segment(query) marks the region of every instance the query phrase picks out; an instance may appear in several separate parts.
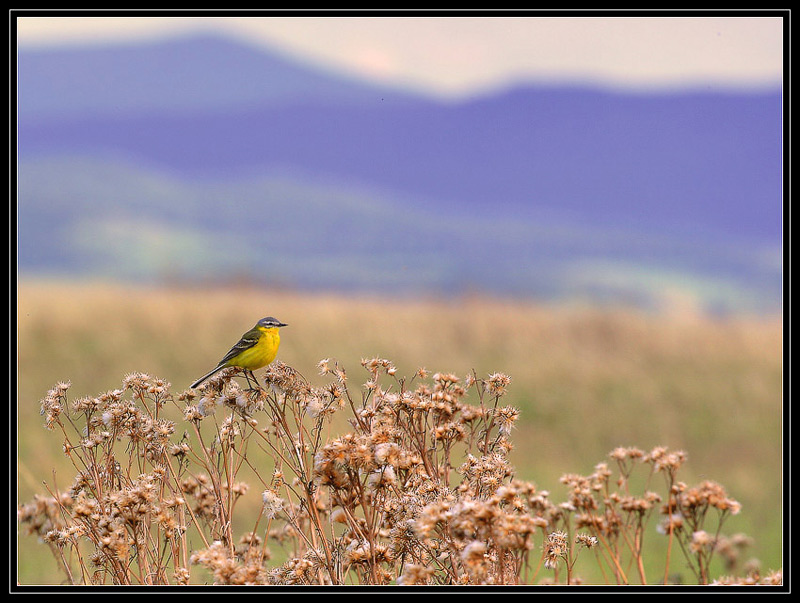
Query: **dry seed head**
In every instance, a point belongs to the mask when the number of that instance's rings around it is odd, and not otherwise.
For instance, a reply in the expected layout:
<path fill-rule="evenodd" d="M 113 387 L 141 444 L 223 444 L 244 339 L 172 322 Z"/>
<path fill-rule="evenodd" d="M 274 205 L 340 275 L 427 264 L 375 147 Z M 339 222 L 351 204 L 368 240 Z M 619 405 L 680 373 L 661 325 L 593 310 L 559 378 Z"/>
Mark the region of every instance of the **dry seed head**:
<path fill-rule="evenodd" d="M 568 552 L 568 541 L 566 532 L 558 531 L 550 533 L 545 543 L 545 561 L 544 566 L 549 569 L 554 569 L 560 559 L 566 559 Z"/>
<path fill-rule="evenodd" d="M 598 490 L 602 488 L 603 484 L 607 484 L 608 480 L 612 473 L 608 466 L 608 464 L 604 462 L 600 462 L 595 467 L 595 471 L 591 477 L 594 480 L 593 487 Z"/>
<path fill-rule="evenodd" d="M 293 396 L 300 396 L 309 394 L 311 387 L 305 379 L 297 370 L 286 364 L 277 360 L 268 366 L 264 374 L 264 382 L 275 391 Z"/>
<path fill-rule="evenodd" d="M 496 410 L 495 417 L 499 424 L 499 433 L 505 436 L 510 435 L 512 429 L 519 416 L 519 410 L 510 406 L 504 406 Z"/>
<path fill-rule="evenodd" d="M 429 565 L 424 565 L 408 563 L 404 565 L 403 574 L 397 579 L 397 583 L 401 585 L 423 585 L 427 584 L 434 578 L 436 571 L 435 566 Z"/>
<path fill-rule="evenodd" d="M 729 498 L 723 486 L 710 480 L 706 480 L 696 487 L 686 489 L 682 491 L 678 497 L 678 501 L 685 513 L 697 508 L 713 507 L 723 511 L 728 511 L 735 515 L 740 511 L 741 507 L 739 502 Z"/>
<path fill-rule="evenodd" d="M 72 407 L 73 411 L 91 413 L 101 409 L 101 400 L 97 397 L 83 397 L 76 400 L 72 403 Z"/>
<path fill-rule="evenodd" d="M 453 374 L 449 373 L 440 373 L 436 372 L 432 378 L 436 386 L 441 388 L 445 388 L 450 385 L 454 385 L 460 381 L 458 377 Z"/>
<path fill-rule="evenodd" d="M 645 455 L 643 451 L 635 447 L 617 447 L 609 453 L 610 457 L 618 461 L 623 461 L 627 459 L 643 459 Z"/>
<path fill-rule="evenodd" d="M 709 534 L 703 530 L 700 530 L 693 532 L 690 547 L 693 552 L 698 552 L 710 549 L 715 545 L 715 539 Z"/>
<path fill-rule="evenodd" d="M 484 563 L 487 547 L 485 542 L 477 540 L 472 540 L 461 552 L 461 558 L 467 566 L 473 566 Z"/>
<path fill-rule="evenodd" d="M 386 441 L 377 444 L 374 449 L 375 460 L 382 465 L 389 465 L 396 467 L 399 465 L 401 457 L 401 450 L 398 443 Z"/>
<path fill-rule="evenodd" d="M 667 447 L 663 446 L 657 446 L 651 450 L 651 452 L 643 457 L 643 461 L 651 463 L 656 471 L 665 471 L 673 474 L 687 459 L 686 453 L 682 451 L 669 452 Z"/>
<path fill-rule="evenodd" d="M 315 396 L 306 400 L 304 406 L 306 412 L 310 417 L 315 418 L 322 416 L 326 408 L 325 401 Z"/>
<path fill-rule="evenodd" d="M 640 513 L 644 513 L 650 510 L 653 506 L 652 501 L 648 500 L 645 498 L 630 496 L 625 496 L 620 499 L 620 508 L 625 511 Z"/>
<path fill-rule="evenodd" d="M 235 420 L 233 415 L 228 415 L 223 421 L 219 429 L 219 436 L 222 441 L 233 441 L 241 436 L 241 432 L 238 424 Z"/>
<path fill-rule="evenodd" d="M 137 372 L 127 374 L 124 378 L 122 382 L 124 389 L 131 389 L 135 388 L 140 389 L 149 389 L 151 377 L 145 373 Z"/>
<path fill-rule="evenodd" d="M 489 376 L 485 383 L 486 391 L 492 395 L 501 396 L 506 395 L 508 386 L 510 384 L 511 378 L 506 374 L 495 372 Z"/>
<path fill-rule="evenodd" d="M 348 524 L 348 519 L 346 511 L 340 507 L 337 507 L 331 512 L 330 517 L 331 521 L 338 523 L 344 524 Z"/>
<path fill-rule="evenodd" d="M 667 535 L 678 531 L 683 528 L 684 519 L 682 514 L 678 513 L 672 513 L 672 514 L 663 518 L 661 522 L 657 525 L 656 529 L 659 533 Z"/>
<path fill-rule="evenodd" d="M 275 491 L 267 489 L 262 492 L 262 500 L 265 516 L 269 519 L 273 519 L 286 508 L 286 501 L 278 495 Z"/>
<path fill-rule="evenodd" d="M 52 430 L 59 420 L 59 417 L 66 408 L 66 392 L 70 386 L 70 382 L 59 382 L 51 389 L 47 393 L 40 403 L 40 414 L 45 417 L 45 426 L 48 430 Z"/>
<path fill-rule="evenodd" d="M 184 408 L 183 415 L 185 420 L 189 422 L 199 422 L 205 416 L 198 406 L 194 405 L 188 405 Z"/>
<path fill-rule="evenodd" d="M 466 432 L 463 426 L 460 422 L 449 421 L 444 424 L 434 427 L 434 439 L 437 440 L 460 441 L 464 439 Z"/>
<path fill-rule="evenodd" d="M 199 400 L 195 408 L 200 417 L 206 417 L 215 413 L 218 400 L 211 392 L 207 392 Z"/>
<path fill-rule="evenodd" d="M 173 576 L 174 580 L 177 585 L 188 585 L 190 578 L 190 573 L 188 569 L 182 567 L 178 567 L 174 572 Z"/>

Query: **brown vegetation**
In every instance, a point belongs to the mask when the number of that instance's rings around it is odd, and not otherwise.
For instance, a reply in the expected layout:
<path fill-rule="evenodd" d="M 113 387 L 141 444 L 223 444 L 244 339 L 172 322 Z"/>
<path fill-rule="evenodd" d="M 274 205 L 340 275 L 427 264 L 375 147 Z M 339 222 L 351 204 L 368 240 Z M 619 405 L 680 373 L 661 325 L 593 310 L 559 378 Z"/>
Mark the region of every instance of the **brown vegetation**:
<path fill-rule="evenodd" d="M 19 413 L 20 559 L 27 564 L 22 583 L 62 581 L 68 566 L 72 581 L 201 583 L 217 581 L 218 564 L 229 567 L 231 579 L 279 580 L 274 573 L 295 563 L 332 582 L 392 581 L 566 583 L 761 582 L 779 575 L 763 568 L 780 567 L 780 494 L 781 322 L 762 318 L 714 320 L 698 315 L 648 315 L 632 311 L 542 307 L 520 302 L 474 298 L 454 301 L 372 299 L 239 289 L 138 289 L 75 284 L 21 283 L 19 291 Z M 309 375 L 302 391 L 287 393 L 264 387 L 261 401 L 226 377 L 227 387 L 191 399 L 182 391 L 254 316 L 278 312 L 289 324 L 279 358 Z M 384 415 L 361 416 L 391 407 L 402 391 L 430 404 L 437 389 L 455 398 L 456 410 L 448 420 L 434 407 L 413 410 L 425 421 L 391 427 L 392 440 L 376 442 Z M 399 360 L 368 374 L 367 384 L 348 385 L 344 396 L 335 371 L 320 377 L 310 367 L 330 353 L 329 370 L 356 365 L 363 352 Z M 362 465 L 348 477 L 348 489 L 362 482 L 359 498 L 345 498 L 316 461 L 335 443 Z M 56 380 L 70 378 L 74 384 L 63 392 L 63 439 L 43 429 L 35 402 Z M 105 527 L 84 533 L 73 517 L 80 504 L 98 504 Z M 690 452 L 673 484 L 655 458 L 664 443 L 667 455 Z M 404 518 L 411 549 L 398 559 L 391 530 Z M 460 380 L 444 386 L 419 365 L 456 368 Z M 127 570 L 93 555 L 127 543 Z M 702 516 L 674 527 L 684 492 L 705 504 L 680 511 L 686 520 L 696 508 Z M 637 443 L 646 453 L 620 461 L 621 447 L 599 464 L 604 455 L 622 443 Z M 146 393 L 135 381 L 135 369 L 168 376 L 176 387 L 148 376 Z M 125 429 L 106 436 L 105 412 L 117 413 Z M 35 550 L 56 551 L 62 570 L 59 577 Z M 432 490 L 424 499 L 411 478 L 423 471 Z M 528 536 L 517 542 L 503 539 L 503 529 L 513 525 Z M 395 464 L 394 448 L 377 444 L 396 443 L 406 465 Z M 25 533 L 28 529 L 50 541 L 43 548 Z M 489 384 L 505 393 L 495 409 Z M 183 414 L 192 408 L 216 412 L 196 418 Z M 142 451 L 164 445 L 163 460 Z M 499 478 L 476 490 L 477 476 Z M 127 517 L 131 499 L 144 515 Z M 423 517 L 444 517 L 431 527 L 418 520 Z M 748 556 L 754 552 L 767 561 L 760 565 Z M 310 474 L 314 505 L 307 504 Z M 345 399 L 344 408 L 322 402 Z M 92 466 L 87 484 L 79 476 Z M 511 385 L 497 369 L 514 376 Z M 295 442 L 306 459 L 301 467 Z M 130 374 L 120 389 L 118 375 Z"/>
<path fill-rule="evenodd" d="M 687 455 L 658 447 L 647 453 L 635 448 L 618 448 L 588 476 L 564 475 L 569 499 L 558 505 L 532 483 L 518 479 L 508 459 L 517 409 L 503 404 L 511 378 L 498 372 L 485 378 L 419 371 L 410 379 L 400 378 L 391 361 L 377 358 L 362 361 L 370 376 L 354 396 L 345 369 L 327 358 L 319 364 L 321 373 L 333 377 L 324 387 L 313 387 L 290 366 L 278 361 L 268 368 L 263 385 L 246 391 L 232 378 L 239 370 L 229 368 L 200 388 L 172 396 L 167 382 L 141 373 L 127 375 L 120 389 L 70 402 L 67 383 L 58 383 L 40 403 L 47 428 L 62 434 L 64 451 L 77 472 L 72 487 L 21 506 L 18 519 L 50 546 L 70 584 L 186 584 L 207 576 L 195 568 L 205 568 L 215 584 L 307 585 L 378 584 L 384 585 L 581 583 L 575 563 L 585 548 L 608 584 L 669 582 L 673 553 L 680 553 L 698 584 L 721 582 L 781 584 L 780 571 L 761 576 L 753 567 L 741 576 L 711 576 L 711 557 L 724 553 L 730 570 L 738 569 L 738 547 L 746 538 L 726 538 L 721 529 L 727 517 L 741 509 L 720 484 L 707 480 L 692 488 L 677 478 Z M 647 525 L 656 518 L 668 543 L 662 574 L 647 581 L 642 545 Z M 251 487 L 239 474 L 249 467 L 261 492 L 262 505 L 252 526 L 236 516 L 237 503 Z M 339 435 L 326 435 L 332 416 L 345 412 L 351 430 Z M 646 489 L 636 493 L 630 486 L 631 474 L 642 466 L 647 474 Z M 180 407 L 183 426 L 161 417 L 166 404 Z M 271 545 L 285 549 L 288 559 L 271 565 Z M 663 493 L 651 490 L 660 475 Z"/>

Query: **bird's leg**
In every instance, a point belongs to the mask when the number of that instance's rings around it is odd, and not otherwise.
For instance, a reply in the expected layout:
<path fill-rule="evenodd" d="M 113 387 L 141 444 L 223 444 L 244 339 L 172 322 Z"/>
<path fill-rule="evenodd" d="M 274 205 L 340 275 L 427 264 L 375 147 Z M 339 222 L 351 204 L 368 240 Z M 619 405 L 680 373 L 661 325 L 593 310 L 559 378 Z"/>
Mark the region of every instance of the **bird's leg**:
<path fill-rule="evenodd" d="M 258 382 L 253 372 L 249 370 L 245 369 L 244 374 L 248 384 L 248 391 L 256 391 L 258 388 Z M 255 384 L 255 388 L 250 381 L 250 377 L 252 377 Z"/>

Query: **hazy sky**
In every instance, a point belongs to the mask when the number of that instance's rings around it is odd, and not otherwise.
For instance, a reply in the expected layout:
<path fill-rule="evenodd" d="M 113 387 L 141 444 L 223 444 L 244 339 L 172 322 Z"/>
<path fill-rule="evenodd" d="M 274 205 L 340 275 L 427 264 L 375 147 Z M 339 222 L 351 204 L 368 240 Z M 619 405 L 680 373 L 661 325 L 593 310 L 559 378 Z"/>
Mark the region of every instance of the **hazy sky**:
<path fill-rule="evenodd" d="M 18 20 L 19 47 L 66 44 L 111 43 L 197 31 L 222 31 L 255 44 L 264 44 L 322 65 L 438 95 L 463 95 L 520 81 L 557 82 L 581 82 L 613 87 L 638 88 L 734 86 L 772 86 L 780 83 L 783 72 L 783 35 L 781 17 L 695 17 L 688 13 L 675 17 L 588 16 L 465 16 L 461 13 L 451 17 L 406 16 L 402 17 L 251 17 L 23 17 Z"/>

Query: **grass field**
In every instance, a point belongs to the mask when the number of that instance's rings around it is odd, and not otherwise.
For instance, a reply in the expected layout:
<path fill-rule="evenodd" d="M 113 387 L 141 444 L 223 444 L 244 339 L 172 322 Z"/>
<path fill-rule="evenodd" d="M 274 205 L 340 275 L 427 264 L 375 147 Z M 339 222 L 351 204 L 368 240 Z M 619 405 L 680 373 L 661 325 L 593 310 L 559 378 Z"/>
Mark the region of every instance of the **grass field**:
<path fill-rule="evenodd" d="M 513 378 L 506 403 L 520 408 L 510 459 L 520 477 L 550 491 L 553 500 L 565 500 L 566 488 L 558 479 L 565 473 L 589 474 L 616 446 L 635 446 L 647 450 L 660 444 L 689 454 L 682 478 L 691 483 L 706 479 L 719 481 L 742 506 L 741 513 L 728 519 L 725 532 L 744 532 L 754 540 L 746 555 L 759 559 L 763 570 L 782 568 L 782 357 L 782 323 L 777 317 L 715 319 L 692 313 L 647 314 L 631 310 L 548 306 L 476 296 L 450 300 L 313 294 L 234 287 L 146 287 L 23 279 L 18 286 L 18 363 L 17 367 L 18 503 L 44 492 L 43 482 L 66 488 L 75 473 L 65 461 L 59 438 L 44 429 L 38 403 L 56 381 L 71 380 L 71 399 L 118 388 L 125 375 L 138 370 L 168 380 L 177 394 L 212 367 L 232 344 L 260 318 L 270 314 L 289 324 L 283 331 L 279 358 L 314 382 L 324 383 L 315 366 L 322 358 L 337 358 L 359 384 L 364 382 L 360 360 L 377 356 L 393 360 L 400 374 L 411 375 L 420 367 L 464 376 L 474 369 L 479 376 L 501 370 Z M 20 530 L 18 541 L 19 584 L 53 584 L 63 580 L 48 549 Z"/>

